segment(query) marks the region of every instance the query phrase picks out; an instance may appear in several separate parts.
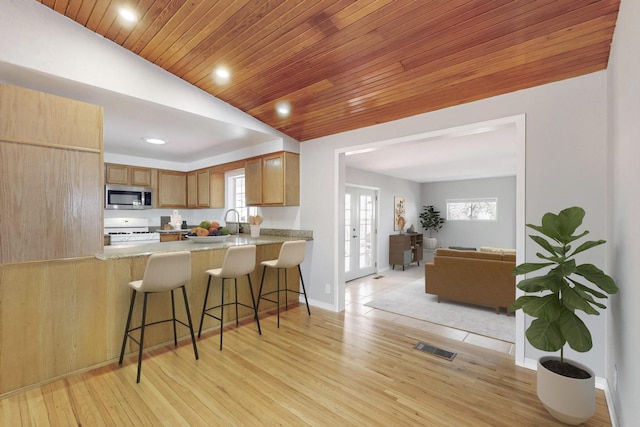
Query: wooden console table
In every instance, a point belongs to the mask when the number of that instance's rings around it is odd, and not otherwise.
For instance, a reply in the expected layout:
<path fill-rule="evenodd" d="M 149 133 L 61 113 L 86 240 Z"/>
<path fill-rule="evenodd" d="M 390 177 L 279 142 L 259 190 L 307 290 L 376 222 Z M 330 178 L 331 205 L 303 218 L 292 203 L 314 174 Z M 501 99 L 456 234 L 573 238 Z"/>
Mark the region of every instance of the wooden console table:
<path fill-rule="evenodd" d="M 396 265 L 402 265 L 404 272 L 405 266 L 415 262 L 419 265 L 419 263 L 423 258 L 423 234 L 412 234 L 394 234 L 389 236 L 389 264 L 391 264 L 393 270 Z"/>

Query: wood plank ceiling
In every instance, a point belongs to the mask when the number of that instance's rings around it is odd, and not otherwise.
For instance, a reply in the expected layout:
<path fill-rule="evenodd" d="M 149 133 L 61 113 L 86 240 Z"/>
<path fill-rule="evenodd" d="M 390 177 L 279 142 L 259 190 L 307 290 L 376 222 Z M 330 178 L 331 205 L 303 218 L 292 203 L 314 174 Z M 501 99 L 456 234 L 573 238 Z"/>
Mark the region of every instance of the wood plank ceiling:
<path fill-rule="evenodd" d="M 36 0 L 60 13 L 288 135 L 302 141 L 368 126 L 606 69 L 620 0 L 612 0 L 201 0 L 130 0 L 126 2 L 140 19 L 136 24 L 124 25 L 116 7 L 124 2 L 113 0 Z M 217 84 L 211 74 L 217 66 L 225 66 L 233 73 L 228 84 Z M 287 118 L 279 118 L 273 106 L 282 99 L 291 103 L 293 113 Z"/>

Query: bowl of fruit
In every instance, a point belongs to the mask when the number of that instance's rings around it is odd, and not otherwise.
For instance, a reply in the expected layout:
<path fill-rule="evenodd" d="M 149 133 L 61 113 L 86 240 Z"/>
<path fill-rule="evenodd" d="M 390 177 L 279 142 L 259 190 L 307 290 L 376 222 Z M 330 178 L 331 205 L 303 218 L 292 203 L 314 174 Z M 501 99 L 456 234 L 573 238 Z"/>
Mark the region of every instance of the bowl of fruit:
<path fill-rule="evenodd" d="M 216 221 L 202 221 L 199 226 L 191 229 L 187 234 L 187 239 L 197 243 L 220 243 L 225 241 L 230 234 L 228 229 L 224 227 L 220 227 L 220 224 Z"/>

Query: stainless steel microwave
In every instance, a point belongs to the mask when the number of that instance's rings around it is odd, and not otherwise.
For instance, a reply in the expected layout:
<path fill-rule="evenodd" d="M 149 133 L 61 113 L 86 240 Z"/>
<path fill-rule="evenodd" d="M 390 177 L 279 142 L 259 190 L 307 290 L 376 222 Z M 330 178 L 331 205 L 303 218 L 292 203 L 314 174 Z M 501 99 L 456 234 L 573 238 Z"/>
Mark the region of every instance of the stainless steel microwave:
<path fill-rule="evenodd" d="M 106 184 L 105 187 L 105 209 L 122 210 L 145 209 L 151 209 L 152 207 L 153 189 L 149 187 L 140 187 Z"/>

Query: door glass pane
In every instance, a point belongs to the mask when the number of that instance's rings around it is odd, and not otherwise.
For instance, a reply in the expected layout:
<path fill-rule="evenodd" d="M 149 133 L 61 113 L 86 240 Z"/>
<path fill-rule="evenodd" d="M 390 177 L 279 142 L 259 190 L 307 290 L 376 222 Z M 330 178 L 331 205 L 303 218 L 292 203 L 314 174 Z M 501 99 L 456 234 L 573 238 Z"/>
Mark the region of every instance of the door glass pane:
<path fill-rule="evenodd" d="M 359 229 L 360 233 L 359 262 L 359 268 L 371 267 L 372 263 L 372 241 L 373 235 L 372 231 L 373 215 L 373 198 L 369 195 L 361 195 L 359 199 L 360 203 L 359 205 L 360 219 Z"/>
<path fill-rule="evenodd" d="M 345 234 L 344 232 L 345 238 L 344 244 L 345 250 L 345 272 L 349 272 L 351 269 L 351 213 L 351 195 L 347 193 L 345 196 Z"/>

